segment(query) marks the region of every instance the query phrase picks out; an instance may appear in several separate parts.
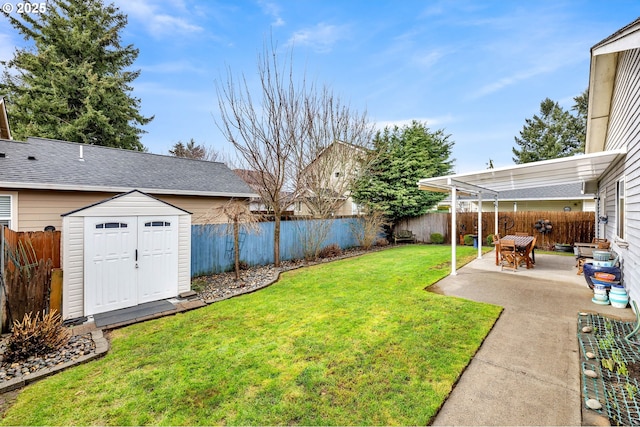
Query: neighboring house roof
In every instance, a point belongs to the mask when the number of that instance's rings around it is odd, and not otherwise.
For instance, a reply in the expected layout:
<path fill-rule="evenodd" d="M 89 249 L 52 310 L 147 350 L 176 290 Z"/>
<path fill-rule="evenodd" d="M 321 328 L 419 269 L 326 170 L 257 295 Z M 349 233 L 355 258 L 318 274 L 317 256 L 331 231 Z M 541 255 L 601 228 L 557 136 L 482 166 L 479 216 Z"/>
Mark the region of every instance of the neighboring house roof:
<path fill-rule="evenodd" d="M 264 186 L 260 171 L 244 169 L 234 169 L 233 172 L 252 188 L 255 192 L 259 192 Z M 272 179 L 275 181 L 275 178 Z"/>
<path fill-rule="evenodd" d="M 498 195 L 498 200 L 562 200 L 587 199 L 594 199 L 594 194 L 586 194 L 582 192 L 582 183 L 570 183 L 551 186 L 546 186 L 531 188 L 500 191 Z M 477 200 L 476 196 L 459 196 L 457 200 Z M 450 203 L 452 197 L 448 196 L 442 201 Z M 484 200 L 494 199 L 490 197 Z"/>
<path fill-rule="evenodd" d="M 336 140 L 325 147 L 321 150 L 319 152 L 314 159 L 303 168 L 306 169 L 310 167 L 329 151 L 335 149 L 340 149 L 345 150 L 340 153 L 347 156 L 346 149 L 354 153 L 364 154 L 368 153 L 366 148 L 349 143 L 338 140 Z"/>
<path fill-rule="evenodd" d="M 134 189 L 153 194 L 163 194 L 232 197 L 255 197 L 254 192 L 223 163 L 189 159 L 92 145 L 40 138 L 28 138 L 27 142 L 0 140 L 0 187 L 19 188 L 88 191 L 126 192 Z"/>
<path fill-rule="evenodd" d="M 10 140 L 12 139 L 10 130 L 9 125 L 5 102 L 3 97 L 0 97 L 0 138 Z"/>

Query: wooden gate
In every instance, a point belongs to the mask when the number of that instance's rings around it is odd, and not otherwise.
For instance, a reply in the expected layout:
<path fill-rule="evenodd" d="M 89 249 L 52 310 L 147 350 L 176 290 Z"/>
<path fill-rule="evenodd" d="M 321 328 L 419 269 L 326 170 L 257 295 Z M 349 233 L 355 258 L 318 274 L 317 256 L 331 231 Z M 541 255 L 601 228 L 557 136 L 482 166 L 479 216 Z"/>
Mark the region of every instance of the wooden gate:
<path fill-rule="evenodd" d="M 49 309 L 49 304 L 52 269 L 60 269 L 60 231 L 16 232 L 3 226 L 0 230 L 0 309 L 1 331 L 7 331 L 15 320 L 22 320 L 25 314 L 31 312 L 39 312 Z"/>

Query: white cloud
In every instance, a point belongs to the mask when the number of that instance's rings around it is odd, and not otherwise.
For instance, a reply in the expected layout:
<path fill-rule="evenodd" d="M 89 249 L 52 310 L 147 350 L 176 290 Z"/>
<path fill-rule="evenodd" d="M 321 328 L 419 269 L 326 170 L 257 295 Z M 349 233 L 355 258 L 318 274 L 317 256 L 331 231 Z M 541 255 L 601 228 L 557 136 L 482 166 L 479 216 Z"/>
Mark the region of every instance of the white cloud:
<path fill-rule="evenodd" d="M 294 33 L 287 43 L 287 46 L 307 46 L 320 53 L 327 53 L 331 51 L 334 44 L 340 40 L 345 39 L 348 32 L 348 27 L 344 25 L 340 26 L 323 23 L 319 23 L 314 27 L 300 30 Z"/>
<path fill-rule="evenodd" d="M 196 91 L 198 90 L 187 90 L 172 88 L 172 87 L 155 82 L 137 82 L 134 86 L 134 95 L 139 96 L 143 95 L 156 96 L 166 99 L 197 100 L 207 99 L 208 100 L 212 99 L 213 89 L 209 95 L 206 90 Z"/>
<path fill-rule="evenodd" d="M 259 3 L 265 13 L 273 18 L 272 26 L 277 27 L 285 25 L 285 21 L 282 18 L 280 12 L 280 7 L 275 3 L 261 0 Z"/>
<path fill-rule="evenodd" d="M 15 49 L 15 45 L 10 36 L 9 35 L 0 33 L 0 61 L 10 60 L 13 56 Z"/>
<path fill-rule="evenodd" d="M 506 87 L 511 86 L 540 74 L 551 71 L 549 68 L 541 68 L 539 69 L 529 70 L 521 72 L 518 72 L 512 75 L 504 77 L 490 83 L 484 85 L 478 90 L 469 95 L 471 99 L 477 99 L 498 91 Z"/>
<path fill-rule="evenodd" d="M 429 68 L 433 66 L 444 56 L 444 52 L 440 50 L 436 50 L 428 52 L 415 54 L 412 61 L 422 67 Z"/>
<path fill-rule="evenodd" d="M 160 73 L 172 73 L 189 72 L 194 73 L 201 74 L 206 72 L 206 70 L 200 67 L 198 67 L 187 61 L 182 60 L 180 61 L 174 61 L 159 63 L 151 65 L 143 65 L 140 67 L 143 72 Z"/>
<path fill-rule="evenodd" d="M 391 128 L 395 126 L 401 127 L 406 126 L 410 126 L 414 120 L 422 123 L 426 122 L 427 126 L 430 128 L 435 127 L 439 127 L 445 124 L 451 123 L 455 121 L 455 119 L 452 115 L 448 114 L 448 115 L 432 117 L 430 118 L 419 118 L 405 119 L 382 121 L 376 121 L 376 128 L 381 130 L 387 127 Z"/>
<path fill-rule="evenodd" d="M 188 15 L 189 11 L 182 2 L 169 1 L 168 4 L 152 0 L 118 0 L 117 5 L 119 9 L 127 14 L 130 19 L 134 19 L 146 27 L 153 37 L 173 36 L 177 34 L 189 34 L 202 32 L 204 30 L 201 26 L 191 23 L 187 17 L 177 16 L 178 13 L 182 15 Z"/>

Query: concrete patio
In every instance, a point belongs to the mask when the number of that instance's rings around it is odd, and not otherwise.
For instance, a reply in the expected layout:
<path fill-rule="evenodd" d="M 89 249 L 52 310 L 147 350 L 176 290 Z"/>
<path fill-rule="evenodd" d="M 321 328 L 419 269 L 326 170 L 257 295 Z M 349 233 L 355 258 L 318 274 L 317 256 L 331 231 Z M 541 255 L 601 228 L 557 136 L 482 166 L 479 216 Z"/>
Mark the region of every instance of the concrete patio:
<path fill-rule="evenodd" d="M 455 276 L 448 276 L 430 288 L 433 292 L 504 306 L 504 311 L 433 422 L 432 425 L 608 425 L 608 421 L 589 409 L 584 409 L 581 393 L 579 357 L 581 357 L 577 337 L 578 312 L 594 312 L 628 320 L 636 320 L 631 308 L 621 309 L 594 304 L 591 300 L 593 292 L 587 285 L 583 276 L 576 274 L 575 259 L 571 256 L 536 254 L 535 269 L 501 270 L 495 263 L 495 252 L 490 252 L 459 270 Z"/>

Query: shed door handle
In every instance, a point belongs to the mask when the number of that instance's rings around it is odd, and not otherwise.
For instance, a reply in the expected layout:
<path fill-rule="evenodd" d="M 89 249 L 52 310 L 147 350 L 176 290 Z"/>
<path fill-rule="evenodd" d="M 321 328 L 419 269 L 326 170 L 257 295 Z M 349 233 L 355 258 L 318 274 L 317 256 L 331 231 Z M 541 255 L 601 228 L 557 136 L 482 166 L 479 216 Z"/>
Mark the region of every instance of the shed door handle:
<path fill-rule="evenodd" d="M 138 251 L 136 248 L 135 253 L 135 260 L 137 263 L 138 259 Z"/>

